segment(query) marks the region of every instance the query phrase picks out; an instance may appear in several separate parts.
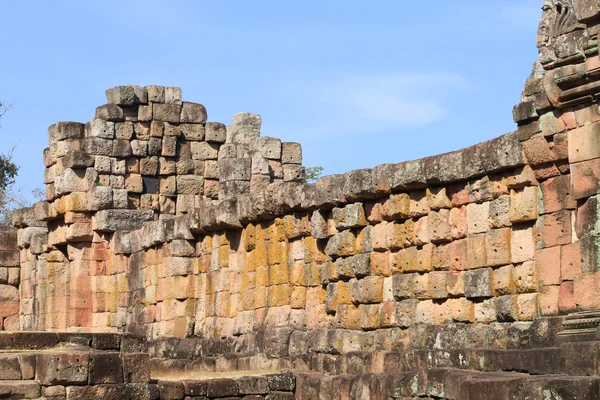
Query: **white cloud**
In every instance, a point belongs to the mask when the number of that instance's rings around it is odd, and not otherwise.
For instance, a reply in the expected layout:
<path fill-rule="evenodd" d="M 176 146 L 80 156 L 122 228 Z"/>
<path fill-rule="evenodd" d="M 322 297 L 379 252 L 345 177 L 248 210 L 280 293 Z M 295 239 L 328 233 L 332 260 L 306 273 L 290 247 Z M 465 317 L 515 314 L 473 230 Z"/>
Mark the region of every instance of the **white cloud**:
<path fill-rule="evenodd" d="M 348 135 L 360 133 L 372 133 L 418 127 L 443 120 L 448 114 L 448 97 L 456 97 L 456 92 L 470 88 L 467 82 L 461 75 L 438 72 L 425 72 L 419 73 L 405 72 L 393 74 L 374 76 L 362 76 L 328 81 L 304 86 L 301 92 L 305 94 L 310 102 L 307 119 L 313 127 L 310 131 L 316 133 L 317 138 L 321 135 Z"/>

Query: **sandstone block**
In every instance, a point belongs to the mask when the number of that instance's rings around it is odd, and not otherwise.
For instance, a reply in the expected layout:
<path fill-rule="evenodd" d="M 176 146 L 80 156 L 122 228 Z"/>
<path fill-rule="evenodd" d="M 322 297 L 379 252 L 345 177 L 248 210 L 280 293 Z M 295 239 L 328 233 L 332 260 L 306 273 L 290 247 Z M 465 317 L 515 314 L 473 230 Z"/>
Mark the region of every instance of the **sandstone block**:
<path fill-rule="evenodd" d="M 165 101 L 165 87 L 163 86 L 146 86 L 145 88 L 147 91 L 148 95 L 148 99 L 150 102 L 159 103 L 164 103 Z"/>
<path fill-rule="evenodd" d="M 443 299 L 448 297 L 447 286 L 447 277 L 448 273 L 444 271 L 429 272 L 428 287 L 428 293 L 430 298 L 435 299 Z"/>
<path fill-rule="evenodd" d="M 495 229 L 489 230 L 486 234 L 486 264 L 489 266 L 495 266 L 509 264 L 511 263 L 511 228 L 503 228 L 501 229 Z"/>
<path fill-rule="evenodd" d="M 451 241 L 451 228 L 449 222 L 449 217 L 450 211 L 446 209 L 444 209 L 437 211 L 430 211 L 428 217 L 429 233 L 429 237 L 432 243 L 440 243 L 447 242 Z"/>
<path fill-rule="evenodd" d="M 38 365 L 37 372 L 37 378 L 41 384 L 46 386 L 59 385 L 79 385 L 88 383 L 89 365 L 89 354 L 79 353 L 81 354 L 38 354 L 36 364 Z"/>
<path fill-rule="evenodd" d="M 492 298 L 474 304 L 474 312 L 475 322 L 484 324 L 488 324 L 496 321 L 496 314 L 497 314 L 495 305 L 496 299 Z"/>
<path fill-rule="evenodd" d="M 565 210 L 551 214 L 543 215 L 536 223 L 538 233 L 537 240 L 537 248 L 543 248 L 559 245 L 570 244 L 572 240 L 572 232 L 571 211 Z"/>
<path fill-rule="evenodd" d="M 581 199 L 598 193 L 600 187 L 599 183 L 600 181 L 600 159 L 595 159 L 569 165 L 571 168 L 571 181 L 572 195 L 574 199 Z"/>
<path fill-rule="evenodd" d="M 489 224 L 490 228 L 498 228 L 510 226 L 511 224 L 509 216 L 510 210 L 510 195 L 503 195 L 493 200 L 490 204 L 489 217 Z"/>
<path fill-rule="evenodd" d="M 305 167 L 301 165 L 282 165 L 283 173 L 283 178 L 284 182 L 305 182 Z"/>
<path fill-rule="evenodd" d="M 58 195 L 66 194 L 72 192 L 86 192 L 93 186 L 97 176 L 98 176 L 97 172 L 91 168 L 87 168 L 86 170 L 78 169 L 65 168 L 55 180 L 55 190 Z"/>
<path fill-rule="evenodd" d="M 497 296 L 512 294 L 515 292 L 515 285 L 513 277 L 513 272 L 514 268 L 511 264 L 506 266 L 493 270 L 493 287 L 494 295 Z"/>
<path fill-rule="evenodd" d="M 94 137 L 84 139 L 83 144 L 83 148 L 88 154 L 95 155 L 112 156 L 113 144 L 112 140 Z"/>
<path fill-rule="evenodd" d="M 199 195 L 203 193 L 204 185 L 204 178 L 200 176 L 190 175 L 181 175 L 176 177 L 176 183 L 177 193 L 182 194 L 194 194 Z"/>
<path fill-rule="evenodd" d="M 380 326 L 380 310 L 381 306 L 374 304 L 364 304 L 359 307 L 360 309 L 360 314 L 361 328 L 364 330 L 369 330 L 378 329 Z"/>
<path fill-rule="evenodd" d="M 575 199 L 570 195 L 571 189 L 571 178 L 567 175 L 562 175 L 557 177 L 551 178 L 543 182 L 540 186 L 543 203 L 543 213 L 551 213 L 559 211 L 563 209 L 575 209 L 577 205 Z"/>
<path fill-rule="evenodd" d="M 97 212 L 95 216 L 96 224 L 96 229 L 100 231 L 113 232 L 121 230 L 135 230 L 141 228 L 144 222 L 152 220 L 154 214 L 152 210 L 104 210 Z"/>
<path fill-rule="evenodd" d="M 114 124 L 115 130 L 115 139 L 130 140 L 133 136 L 134 132 L 133 123 L 131 122 L 122 122 Z"/>
<path fill-rule="evenodd" d="M 200 124 L 206 122 L 207 116 L 206 108 L 200 104 L 188 102 L 183 102 L 181 109 L 181 123 L 196 123 Z"/>
<path fill-rule="evenodd" d="M 218 146 L 214 144 L 211 144 L 207 142 L 192 142 L 191 144 L 192 158 L 195 160 L 218 160 Z"/>
<path fill-rule="evenodd" d="M 512 229 L 510 249 L 511 251 L 511 261 L 514 263 L 519 263 L 528 261 L 533 259 L 535 252 L 535 240 L 533 230 L 530 226 L 515 225 Z"/>
<path fill-rule="evenodd" d="M 513 322 L 518 320 L 517 295 L 506 295 L 495 298 L 496 315 L 496 319 L 500 322 Z"/>
<path fill-rule="evenodd" d="M 450 227 L 450 235 L 453 240 L 462 239 L 466 237 L 468 233 L 467 212 L 467 208 L 464 206 L 459 208 L 452 208 L 449 213 L 448 220 Z"/>
<path fill-rule="evenodd" d="M 131 156 L 132 154 L 131 142 L 127 140 L 117 139 L 113 141 L 113 143 L 111 155 L 114 157 L 126 158 Z"/>
<path fill-rule="evenodd" d="M 124 116 L 123 109 L 117 105 L 113 104 L 108 104 L 101 106 L 97 107 L 95 113 L 95 118 L 107 121 L 124 121 Z"/>
<path fill-rule="evenodd" d="M 574 283 L 570 281 L 566 281 L 561 284 L 559 291 L 558 309 L 560 313 L 568 313 L 576 311 L 577 307 L 574 296 Z"/>
<path fill-rule="evenodd" d="M 558 307 L 560 291 L 560 286 L 544 286 L 540 288 L 540 292 L 537 297 L 539 305 L 539 311 L 542 316 L 557 315 L 559 310 Z"/>
<path fill-rule="evenodd" d="M 147 104 L 148 100 L 148 94 L 147 89 L 134 85 L 129 85 L 125 86 L 117 86 L 113 88 L 106 90 L 106 96 L 109 103 L 112 104 L 131 106 L 135 104 Z"/>
<path fill-rule="evenodd" d="M 537 268 L 538 278 L 543 285 L 560 285 L 561 281 L 561 247 L 559 246 L 538 250 L 535 256 L 535 263 Z"/>
<path fill-rule="evenodd" d="M 468 260 L 467 264 L 469 269 L 479 268 L 479 267 L 487 265 L 486 234 L 479 234 L 477 235 L 471 235 L 467 237 L 467 254 Z"/>
<path fill-rule="evenodd" d="M 516 291 L 519 293 L 526 293 L 533 292 L 538 290 L 538 275 L 536 265 L 534 261 L 529 261 L 514 267 L 513 273 L 513 277 L 515 284 Z"/>
<path fill-rule="evenodd" d="M 538 217 L 538 187 L 526 187 L 520 191 L 511 190 L 510 201 L 510 207 L 509 216 L 512 223 L 522 222 L 536 220 Z"/>
<path fill-rule="evenodd" d="M 551 150 L 548 142 L 543 135 L 539 134 L 540 135 L 535 135 L 526 141 L 522 142 L 524 152 L 529 164 L 532 165 L 537 165 L 546 163 L 554 161 L 554 156 Z"/>
<path fill-rule="evenodd" d="M 164 104 L 158 103 L 154 103 L 153 106 L 153 111 L 152 109 L 154 119 L 157 121 L 172 123 L 176 124 L 180 122 L 180 119 L 182 111 L 182 105 L 174 103 Z"/>
<path fill-rule="evenodd" d="M 571 130 L 568 134 L 568 148 L 569 162 L 572 163 L 594 159 L 600 157 L 600 123 L 594 123 Z"/>
<path fill-rule="evenodd" d="M 82 151 L 78 150 L 70 150 L 65 155 L 62 160 L 62 164 L 64 168 L 82 168 L 93 167 L 95 162 L 94 156 L 92 156 Z"/>
<path fill-rule="evenodd" d="M 492 268 L 481 268 L 478 269 L 466 271 L 464 276 L 465 296 L 469 298 L 492 297 L 492 288 L 491 284 L 492 280 Z"/>
<path fill-rule="evenodd" d="M 227 181 L 249 181 L 251 176 L 251 166 L 252 160 L 247 158 L 241 159 L 234 158 L 236 159 L 225 159 L 218 161 L 219 180 L 222 182 Z"/>
<path fill-rule="evenodd" d="M 452 296 L 464 296 L 464 272 L 454 271 L 450 271 L 446 273 L 446 292 Z"/>
<path fill-rule="evenodd" d="M 538 293 L 532 293 L 530 294 L 522 294 L 517 296 L 517 315 L 519 320 L 524 321 L 531 321 L 538 317 Z"/>
<path fill-rule="evenodd" d="M 582 272 L 581 267 L 581 253 L 580 244 L 581 243 L 577 242 L 572 244 L 561 246 L 561 276 L 562 280 L 572 280 Z"/>
<path fill-rule="evenodd" d="M 129 174 L 125 179 L 125 188 L 128 192 L 133 193 L 142 193 L 144 188 L 143 187 L 143 183 L 142 176 L 138 174 Z"/>
<path fill-rule="evenodd" d="M 472 203 L 467 206 L 467 217 L 468 231 L 469 235 L 486 232 L 489 228 L 490 202 L 484 202 L 486 203 L 478 204 Z"/>
<path fill-rule="evenodd" d="M 489 177 L 485 176 L 483 178 L 469 182 L 468 185 L 469 201 L 475 203 L 482 203 L 493 199 Z"/>
<path fill-rule="evenodd" d="M 227 135 L 227 130 L 225 125 L 221 123 L 215 122 L 207 122 L 205 128 L 205 140 L 209 142 L 220 143 L 225 143 Z"/>
<path fill-rule="evenodd" d="M 165 102 L 168 103 L 175 103 L 180 104 L 182 100 L 182 92 L 181 88 L 177 87 L 164 87 L 165 98 Z"/>
<path fill-rule="evenodd" d="M 281 160 L 282 145 L 280 139 L 269 137 L 263 136 L 258 139 L 255 145 L 257 151 L 266 159 Z"/>
<path fill-rule="evenodd" d="M 84 124 L 74 122 L 62 121 L 64 122 L 59 122 L 49 127 L 48 132 L 48 141 L 50 145 L 54 144 L 59 141 L 70 139 L 79 139 L 84 137 Z"/>
<path fill-rule="evenodd" d="M 85 125 L 85 136 L 88 138 L 92 138 L 113 139 L 115 134 L 115 124 L 112 122 L 108 122 L 104 120 L 100 119 L 93 119 Z"/>
<path fill-rule="evenodd" d="M 287 142 L 282 144 L 282 155 L 281 159 L 283 164 L 302 164 L 302 149 L 300 143 Z"/>
<path fill-rule="evenodd" d="M 342 208 L 334 208 L 332 212 L 333 218 L 336 225 L 336 229 L 340 230 L 351 229 L 365 226 L 368 224 L 366 218 L 364 208 L 362 203 L 352 203 L 354 204 L 349 204 Z"/>

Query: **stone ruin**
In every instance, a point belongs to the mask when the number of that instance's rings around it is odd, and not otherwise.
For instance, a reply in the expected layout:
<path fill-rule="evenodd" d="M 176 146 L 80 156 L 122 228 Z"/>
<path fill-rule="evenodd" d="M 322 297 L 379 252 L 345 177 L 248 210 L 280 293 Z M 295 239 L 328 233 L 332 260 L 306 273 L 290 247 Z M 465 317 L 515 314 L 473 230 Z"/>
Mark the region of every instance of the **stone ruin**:
<path fill-rule="evenodd" d="M 301 146 L 260 135 L 261 116 L 245 113 L 235 115 L 230 126 L 208 121 L 205 106 L 183 101 L 180 88 L 121 86 L 106 90 L 108 104 L 99 107 L 90 123 L 60 122 L 49 127 L 49 147 L 44 151 L 46 200 L 15 213 L 14 227 L 0 227 L 0 370 L 0 399 L 245 399 L 600 399 L 600 111 L 599 2 L 590 0 L 546 0 L 538 35 L 539 57 L 514 112 L 516 131 L 462 150 L 426 158 L 322 177 L 314 183 L 304 183 Z"/>

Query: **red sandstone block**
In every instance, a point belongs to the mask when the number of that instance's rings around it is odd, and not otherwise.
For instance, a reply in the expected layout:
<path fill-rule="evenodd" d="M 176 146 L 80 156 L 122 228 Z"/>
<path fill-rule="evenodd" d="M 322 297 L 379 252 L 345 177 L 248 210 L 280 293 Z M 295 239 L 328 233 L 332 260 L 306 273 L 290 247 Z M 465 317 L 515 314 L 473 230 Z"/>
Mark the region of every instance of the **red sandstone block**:
<path fill-rule="evenodd" d="M 538 250 L 535 257 L 535 261 L 538 273 L 539 280 L 544 286 L 549 285 L 560 285 L 561 281 L 561 267 L 560 263 L 561 259 L 561 246 L 556 246 L 554 247 Z"/>
<path fill-rule="evenodd" d="M 429 216 L 423 216 L 416 221 L 414 226 L 415 242 L 417 246 L 425 244 L 430 242 L 429 221 Z"/>
<path fill-rule="evenodd" d="M 594 159 L 600 157 L 600 124 L 589 124 L 573 130 L 569 131 L 568 137 L 569 157 L 569 162 L 574 163 Z M 579 124 L 579 117 L 578 113 L 582 112 L 577 110 L 576 114 Z"/>
<path fill-rule="evenodd" d="M 383 206 L 382 202 L 368 202 L 364 204 L 365 212 L 367 219 L 371 224 L 375 224 L 379 223 L 383 221 Z"/>
<path fill-rule="evenodd" d="M 585 64 L 587 70 L 590 71 L 598 69 L 600 69 L 600 57 L 596 56 L 595 57 L 591 57 L 586 59 Z"/>
<path fill-rule="evenodd" d="M 559 310 L 558 306 L 559 300 L 560 286 L 543 286 L 540 291 L 539 297 L 539 303 L 540 311 L 543 316 L 557 315 Z"/>
<path fill-rule="evenodd" d="M 595 106 L 591 106 L 583 108 L 576 108 L 575 113 L 577 124 L 581 127 L 586 127 L 593 126 L 596 124 L 588 125 L 592 122 L 600 121 L 600 113 L 598 107 L 594 105 Z"/>
<path fill-rule="evenodd" d="M 425 190 L 421 190 L 419 191 L 415 191 L 410 193 L 410 217 L 418 217 L 423 216 L 428 214 L 430 210 L 427 196 Z"/>
<path fill-rule="evenodd" d="M 458 207 L 466 205 L 470 202 L 469 197 L 468 188 L 463 184 L 458 183 L 456 184 L 449 185 L 448 190 L 448 196 L 450 197 L 453 207 Z"/>
<path fill-rule="evenodd" d="M 486 234 L 480 234 L 476 235 L 471 235 L 467 237 L 467 256 L 468 260 L 467 264 L 469 269 L 473 269 L 488 265 L 487 264 L 486 241 Z"/>
<path fill-rule="evenodd" d="M 600 186 L 600 159 L 591 160 L 575 163 L 570 165 L 571 171 L 570 181 L 571 183 L 571 192 L 574 199 L 581 199 L 598 193 Z"/>
<path fill-rule="evenodd" d="M 572 109 L 568 109 L 564 111 L 563 111 L 562 115 L 559 117 L 561 120 L 565 125 L 567 129 L 573 129 L 577 128 L 577 122 L 575 113 Z"/>
<path fill-rule="evenodd" d="M 489 230 L 486 234 L 486 265 L 491 266 L 496 266 L 510 264 L 511 262 L 511 228 L 504 228 L 498 229 Z"/>
<path fill-rule="evenodd" d="M 569 175 L 563 175 L 546 180 L 539 185 L 542 192 L 543 208 L 543 213 L 551 213 L 565 209 L 576 209 L 577 203 L 575 199 L 571 196 L 571 184 Z"/>
<path fill-rule="evenodd" d="M 534 166 L 534 170 L 535 176 L 537 180 L 542 181 L 549 179 L 553 177 L 561 176 L 560 170 L 555 162 L 550 164 L 546 164 Z"/>
<path fill-rule="evenodd" d="M 450 233 L 453 240 L 466 238 L 468 229 L 467 220 L 467 207 L 463 206 L 459 208 L 453 208 L 450 210 L 449 217 L 448 221 L 450 226 Z"/>
<path fill-rule="evenodd" d="M 558 306 L 559 312 L 564 314 L 575 311 L 577 307 L 575 302 L 574 293 L 574 286 L 573 282 L 567 282 L 562 283 L 560 287 L 559 294 Z"/>
<path fill-rule="evenodd" d="M 540 217 L 536 224 L 538 228 L 538 234 L 537 238 L 538 248 L 545 248 L 559 245 L 570 244 L 572 240 L 572 234 L 571 211 L 567 210 L 563 210 L 558 212 Z"/>
<path fill-rule="evenodd" d="M 536 165 L 550 162 L 554 161 L 554 157 L 550 148 L 548 142 L 543 135 L 539 134 L 532 137 L 528 140 L 522 142 L 524 152 L 527 159 L 530 165 Z"/>
<path fill-rule="evenodd" d="M 0 301 L 0 316 L 4 316 L 17 315 L 19 314 L 19 309 L 20 305 L 19 301 Z"/>
<path fill-rule="evenodd" d="M 429 212 L 428 218 L 429 232 L 430 240 L 434 243 L 446 242 L 451 240 L 451 230 L 450 226 L 448 222 L 450 212 L 446 209 L 441 209 L 443 210 Z"/>
<path fill-rule="evenodd" d="M 596 272 L 592 273 L 588 273 L 582 274 L 575 278 L 573 282 L 574 284 L 574 297 L 577 307 L 582 310 L 591 310 L 600 308 L 600 272 Z"/>
<path fill-rule="evenodd" d="M 388 328 L 397 327 L 397 322 L 395 309 L 396 303 L 394 302 L 383 302 L 380 311 L 380 326 L 384 328 Z"/>
<path fill-rule="evenodd" d="M 465 270 L 469 268 L 468 260 L 467 247 L 467 238 L 462 240 L 454 241 L 449 246 L 450 265 L 450 269 L 454 271 L 461 271 Z"/>
<path fill-rule="evenodd" d="M 72 326 L 87 327 L 91 326 L 92 320 L 92 308 L 70 308 L 69 313 L 69 321 Z"/>
<path fill-rule="evenodd" d="M 370 257 L 371 267 L 371 272 L 375 275 L 387 276 L 391 276 L 390 263 L 390 253 L 391 252 L 387 251 L 382 253 L 378 252 L 372 252 Z"/>
<path fill-rule="evenodd" d="M 581 273 L 581 255 L 580 244 L 581 243 L 577 242 L 572 244 L 561 246 L 561 277 L 563 281 L 568 281 L 572 280 Z"/>

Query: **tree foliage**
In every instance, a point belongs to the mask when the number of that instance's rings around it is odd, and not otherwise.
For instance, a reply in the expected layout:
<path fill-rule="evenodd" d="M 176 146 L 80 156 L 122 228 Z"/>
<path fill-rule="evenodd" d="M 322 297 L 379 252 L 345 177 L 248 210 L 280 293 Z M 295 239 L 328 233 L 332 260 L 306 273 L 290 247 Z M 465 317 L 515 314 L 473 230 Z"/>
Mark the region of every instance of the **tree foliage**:
<path fill-rule="evenodd" d="M 6 154 L 0 152 L 0 223 L 6 223 L 11 210 L 23 204 L 24 201 L 22 196 L 20 196 L 20 191 L 15 189 L 13 186 L 19 169 L 17 165 L 12 162 L 12 152 L 14 148 L 13 146 Z M 0 101 L 0 120 L 12 106 Z"/>
<path fill-rule="evenodd" d="M 12 161 L 12 152 L 14 148 L 13 146 L 6 154 L 0 153 L 0 192 L 4 192 L 9 186 L 13 184 L 16 176 L 18 172 L 18 168 Z M 8 105 L 0 100 L 0 119 L 11 109 L 12 105 Z"/>
<path fill-rule="evenodd" d="M 307 167 L 305 170 L 305 178 L 307 182 L 313 181 L 317 179 L 321 176 L 323 169 L 323 167 L 319 166 L 315 166 L 313 167 Z"/>

